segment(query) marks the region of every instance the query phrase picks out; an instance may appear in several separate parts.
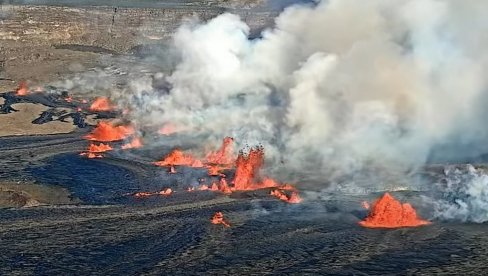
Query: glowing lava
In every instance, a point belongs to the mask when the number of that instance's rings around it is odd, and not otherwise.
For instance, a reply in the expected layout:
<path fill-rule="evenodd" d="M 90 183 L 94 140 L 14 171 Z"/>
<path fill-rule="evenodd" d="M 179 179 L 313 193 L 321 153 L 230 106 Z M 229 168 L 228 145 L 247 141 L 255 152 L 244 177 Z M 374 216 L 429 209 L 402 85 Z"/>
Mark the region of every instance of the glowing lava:
<path fill-rule="evenodd" d="M 214 224 L 221 224 L 225 226 L 223 227 L 230 227 L 230 224 L 224 220 L 224 216 L 222 212 L 216 212 L 212 218 L 211 219 L 211 223 Z"/>
<path fill-rule="evenodd" d="M 272 195 L 276 197 L 281 200 L 291 204 L 297 204 L 301 202 L 302 200 L 296 191 L 292 191 L 289 196 L 282 191 L 280 190 L 273 190 L 269 193 Z"/>
<path fill-rule="evenodd" d="M 172 194 L 173 193 L 172 189 L 168 188 L 164 190 L 163 190 L 157 193 L 160 195 L 168 196 Z"/>
<path fill-rule="evenodd" d="M 258 188 L 260 187 L 255 187 L 255 179 L 260 169 L 263 164 L 264 156 L 264 151 L 263 147 L 258 147 L 256 148 L 251 148 L 248 154 L 246 155 L 241 151 L 238 156 L 236 163 L 236 169 L 235 176 L 233 181 L 235 190 L 249 190 Z"/>
<path fill-rule="evenodd" d="M 92 144 L 90 144 L 88 148 L 87 152 L 83 152 L 79 154 L 82 155 L 84 155 L 91 159 L 94 158 L 103 158 L 103 155 L 99 154 L 100 153 L 108 151 L 113 149 L 110 145 L 102 143 L 98 144 L 100 145 Z"/>
<path fill-rule="evenodd" d="M 203 165 L 201 161 L 197 159 L 195 159 L 192 155 L 183 153 L 184 152 L 178 149 L 175 149 L 169 154 L 161 161 L 156 162 L 152 163 L 158 166 L 177 166 L 175 165 L 184 166 L 199 167 L 203 167 Z"/>
<path fill-rule="evenodd" d="M 222 144 L 221 148 L 214 152 L 209 152 L 206 157 L 206 159 L 207 163 L 211 164 L 226 165 L 231 166 L 234 162 L 234 149 L 233 145 L 234 139 L 230 137 L 225 137 Z"/>
<path fill-rule="evenodd" d="M 134 137 L 131 142 L 123 145 L 122 146 L 121 148 L 123 149 L 127 149 L 140 148 L 143 146 L 142 139 L 139 137 Z"/>
<path fill-rule="evenodd" d="M 158 192 L 138 192 L 134 194 L 134 197 L 139 198 L 144 198 L 157 195 L 169 196 L 173 193 L 172 189 L 168 188 L 163 190 L 162 190 Z"/>
<path fill-rule="evenodd" d="M 100 98 L 96 98 L 94 102 L 91 105 L 89 109 L 92 111 L 111 111 L 115 109 L 116 108 L 112 105 L 107 97 L 98 97 Z"/>
<path fill-rule="evenodd" d="M 108 122 L 102 122 L 104 121 L 98 123 L 97 128 L 93 129 L 91 133 L 85 136 L 86 139 L 94 141 L 98 141 L 105 142 L 121 140 L 134 133 L 134 129 L 130 126 L 115 126 Z"/>
<path fill-rule="evenodd" d="M 19 84 L 18 88 L 16 90 L 16 95 L 19 96 L 24 96 L 28 94 L 28 87 L 26 82 L 25 81 L 21 81 Z"/>
<path fill-rule="evenodd" d="M 108 151 L 113 149 L 110 145 L 102 143 L 98 144 L 100 145 L 92 144 L 90 144 L 88 150 L 88 152 L 93 153 L 99 153 Z"/>
<path fill-rule="evenodd" d="M 408 203 L 402 204 L 387 192 L 382 197 L 374 202 L 366 219 L 358 223 L 364 227 L 375 228 L 389 228 L 412 227 L 430 224 L 431 222 L 418 218 L 415 209 Z"/>
<path fill-rule="evenodd" d="M 90 159 L 97 158 L 103 158 L 103 155 L 95 153 L 94 153 L 88 152 L 90 153 L 80 153 L 80 155 L 88 156 L 86 157 Z"/>
<path fill-rule="evenodd" d="M 224 166 L 224 167 L 217 165 L 207 165 L 208 171 L 208 175 L 211 176 L 221 176 L 225 177 L 225 176 L 221 171 L 225 169 L 228 169 L 228 167 Z"/>

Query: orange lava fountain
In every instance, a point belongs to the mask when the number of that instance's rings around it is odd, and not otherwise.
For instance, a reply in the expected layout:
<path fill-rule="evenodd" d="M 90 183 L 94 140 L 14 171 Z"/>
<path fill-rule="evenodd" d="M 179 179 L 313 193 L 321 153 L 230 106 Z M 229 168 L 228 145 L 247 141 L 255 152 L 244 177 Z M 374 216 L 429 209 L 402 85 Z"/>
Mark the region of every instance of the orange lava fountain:
<path fill-rule="evenodd" d="M 156 162 L 152 163 L 158 166 L 173 166 L 177 165 L 181 166 L 202 167 L 203 167 L 203 165 L 201 161 L 197 159 L 195 159 L 192 155 L 183 153 L 180 149 L 175 149 L 169 154 L 161 161 Z"/>
<path fill-rule="evenodd" d="M 96 141 L 106 142 L 113 141 L 121 140 L 134 133 L 134 129 L 130 126 L 114 126 L 109 122 L 102 122 L 104 121 L 98 123 L 97 128 L 93 129 L 91 133 L 85 136 L 85 139 Z"/>
<path fill-rule="evenodd" d="M 211 223 L 214 224 L 221 224 L 225 226 L 223 227 L 230 227 L 230 224 L 224 220 L 224 216 L 222 212 L 216 212 L 212 218 L 211 219 Z"/>
<path fill-rule="evenodd" d="M 408 203 L 402 204 L 387 192 L 382 197 L 375 201 L 372 205 L 369 213 L 366 219 L 358 223 L 364 227 L 375 228 L 390 228 L 413 227 L 430 224 L 431 222 L 418 218 L 415 209 Z"/>
<path fill-rule="evenodd" d="M 123 149 L 127 149 L 140 148 L 143 146 L 142 139 L 139 137 L 134 137 L 131 142 L 123 145 L 122 146 L 121 148 Z"/>
<path fill-rule="evenodd" d="M 211 164 L 226 165 L 231 166 L 234 162 L 234 139 L 230 137 L 226 137 L 223 139 L 223 143 L 221 147 L 221 148 L 214 152 L 210 152 L 206 155 L 206 159 L 207 163 Z"/>
<path fill-rule="evenodd" d="M 264 157 L 264 151 L 263 147 L 259 147 L 255 148 L 251 148 L 248 154 L 246 155 L 241 151 L 238 156 L 236 163 L 236 170 L 234 180 L 233 182 L 235 190 L 251 190 L 257 188 L 254 181 L 263 163 Z"/>
<path fill-rule="evenodd" d="M 98 144 L 100 145 L 92 144 L 90 144 L 88 150 L 88 152 L 93 153 L 99 153 L 108 151 L 113 149 L 110 145 L 102 143 Z"/>
<path fill-rule="evenodd" d="M 19 84 L 18 88 L 16 90 L 16 95 L 19 96 L 24 96 L 28 94 L 28 87 L 26 82 L 25 81 L 21 81 Z"/>
<path fill-rule="evenodd" d="M 88 148 L 87 152 L 83 152 L 79 154 L 82 155 L 84 155 L 91 159 L 94 158 L 103 158 L 103 155 L 99 154 L 100 153 L 108 151 L 113 149 L 110 145 L 102 143 L 98 144 L 100 145 L 92 144 L 90 144 Z"/>
<path fill-rule="evenodd" d="M 225 169 L 229 169 L 233 167 L 235 157 L 234 156 L 234 139 L 230 137 L 225 137 L 222 146 L 218 150 L 213 152 L 209 152 L 206 156 L 206 160 L 208 171 L 209 176 L 225 176 L 220 172 Z"/>
<path fill-rule="evenodd" d="M 112 105 L 107 97 L 99 97 L 95 99 L 95 100 L 91 105 L 89 109 L 92 111 L 111 111 L 115 109 L 116 108 Z"/>

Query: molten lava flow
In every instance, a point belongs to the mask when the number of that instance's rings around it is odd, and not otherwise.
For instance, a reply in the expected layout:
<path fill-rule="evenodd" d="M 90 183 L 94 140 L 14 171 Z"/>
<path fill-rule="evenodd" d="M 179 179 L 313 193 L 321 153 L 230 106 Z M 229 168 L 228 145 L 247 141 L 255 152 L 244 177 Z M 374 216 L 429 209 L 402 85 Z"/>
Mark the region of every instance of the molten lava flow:
<path fill-rule="evenodd" d="M 199 190 L 201 191 L 205 191 L 210 189 L 209 188 L 208 185 L 204 184 L 203 184 L 199 186 Z"/>
<path fill-rule="evenodd" d="M 415 209 L 410 204 L 406 203 L 402 204 L 388 193 L 385 193 L 382 197 L 373 203 L 367 218 L 359 223 L 361 226 L 372 228 L 388 228 L 411 227 L 429 224 L 431 222 L 418 218 Z"/>
<path fill-rule="evenodd" d="M 216 212 L 212 218 L 211 221 L 212 224 L 221 224 L 225 226 L 226 227 L 230 227 L 230 224 L 224 220 L 224 216 L 222 212 Z"/>
<path fill-rule="evenodd" d="M 184 154 L 181 150 L 177 149 L 175 149 L 162 160 L 163 161 L 154 162 L 155 165 L 160 166 L 173 166 L 177 165 L 184 166 L 199 167 L 203 167 L 203 166 L 202 162 L 197 159 L 195 159 L 192 155 L 188 154 Z"/>
<path fill-rule="evenodd" d="M 19 96 L 24 96 L 28 94 L 28 87 L 26 82 L 25 81 L 21 81 L 19 84 L 18 88 L 16 90 L 16 95 Z"/>
<path fill-rule="evenodd" d="M 171 195 L 173 193 L 172 189 L 168 188 L 166 189 L 161 191 L 156 194 L 167 196 Z"/>
<path fill-rule="evenodd" d="M 279 190 L 273 190 L 269 193 L 272 195 L 276 197 L 281 200 L 286 201 L 288 201 L 288 196 Z"/>
<path fill-rule="evenodd" d="M 134 197 L 139 198 L 148 197 L 154 195 L 153 193 L 149 192 L 138 192 L 134 194 Z"/>
<path fill-rule="evenodd" d="M 121 140 L 134 133 L 134 129 L 130 126 L 114 126 L 109 122 L 99 122 L 96 128 L 89 134 L 84 137 L 89 140 L 105 142 Z"/>
<path fill-rule="evenodd" d="M 228 167 L 222 167 L 218 165 L 209 165 L 207 166 L 208 170 L 208 175 L 211 176 L 220 176 L 225 177 L 225 176 L 221 171 L 225 169 L 228 169 Z"/>
<path fill-rule="evenodd" d="M 292 191 L 289 197 L 287 202 L 293 204 L 297 204 L 301 202 L 302 200 L 301 198 L 296 191 Z"/>
<path fill-rule="evenodd" d="M 99 153 L 108 151 L 113 149 L 110 145 L 102 143 L 98 144 L 100 145 L 92 144 L 90 144 L 88 150 L 89 153 Z"/>
<path fill-rule="evenodd" d="M 278 188 L 282 190 L 295 191 L 297 190 L 293 185 L 285 183 L 285 184 L 282 185 Z"/>
<path fill-rule="evenodd" d="M 220 181 L 220 185 L 219 190 L 225 194 L 231 194 L 232 192 L 232 191 L 229 187 L 225 178 L 221 178 Z"/>
<path fill-rule="evenodd" d="M 254 181 L 263 163 L 264 155 L 264 150 L 262 147 L 252 148 L 246 156 L 243 152 L 240 152 L 236 162 L 236 169 L 234 181 L 233 180 L 235 190 L 246 190 L 255 189 L 261 187 L 255 187 Z"/>
<path fill-rule="evenodd" d="M 103 158 L 103 155 L 99 154 L 100 153 L 108 151 L 113 149 L 110 145 L 102 143 L 101 143 L 98 145 L 92 143 L 92 144 L 89 145 L 87 152 L 83 152 L 79 154 L 82 155 L 84 155 L 91 159 L 94 158 Z"/>
<path fill-rule="evenodd" d="M 229 137 L 225 137 L 222 144 L 221 148 L 214 152 L 210 152 L 206 155 L 206 159 L 207 163 L 212 164 L 225 165 L 230 166 L 233 164 L 234 160 L 234 151 L 233 142 L 234 142 L 233 138 Z"/>
<path fill-rule="evenodd" d="M 96 98 L 94 102 L 91 105 L 89 109 L 92 111 L 111 111 L 115 109 L 116 108 L 112 105 L 107 97 L 98 97 L 100 98 Z"/>
<path fill-rule="evenodd" d="M 269 193 L 272 195 L 283 201 L 288 202 L 286 203 L 296 204 L 300 203 L 302 200 L 296 191 L 292 191 L 290 194 L 290 196 L 286 195 L 283 191 L 277 190 L 273 190 Z"/>
<path fill-rule="evenodd" d="M 86 157 L 92 159 L 95 158 L 103 158 L 103 155 L 95 153 L 89 152 L 83 152 L 79 154 L 82 156 L 88 156 Z"/>
<path fill-rule="evenodd" d="M 143 146 L 142 139 L 139 137 L 134 137 L 131 142 L 126 144 L 122 145 L 121 149 L 126 149 L 139 148 Z"/>
<path fill-rule="evenodd" d="M 167 189 L 159 191 L 160 192 L 138 192 L 134 194 L 134 197 L 139 198 L 144 198 L 146 197 L 158 195 L 169 196 L 173 193 L 172 189 L 168 188 Z"/>
<path fill-rule="evenodd" d="M 265 177 L 262 182 L 259 184 L 258 185 L 259 188 L 270 188 L 277 187 L 279 186 L 277 182 L 275 180 Z"/>

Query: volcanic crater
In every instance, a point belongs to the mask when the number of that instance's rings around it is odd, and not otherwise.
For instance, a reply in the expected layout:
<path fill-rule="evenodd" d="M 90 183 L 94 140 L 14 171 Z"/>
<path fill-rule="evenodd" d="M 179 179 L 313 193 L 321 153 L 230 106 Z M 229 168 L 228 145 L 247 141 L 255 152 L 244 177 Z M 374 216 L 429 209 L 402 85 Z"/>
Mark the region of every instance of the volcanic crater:
<path fill-rule="evenodd" d="M 274 180 L 266 174 L 266 147 L 253 144 L 244 149 L 232 148 L 238 137 L 224 137 L 203 155 L 193 154 L 201 139 L 170 124 L 160 128 L 135 126 L 126 116 L 128 112 L 106 97 L 80 88 L 65 90 L 53 84 L 61 78 L 72 78 L 78 69 L 61 75 L 59 65 L 76 61 L 83 66 L 104 67 L 122 85 L 126 75 L 120 73 L 129 60 L 147 69 L 149 75 L 158 66 L 130 53 L 137 45 L 132 33 L 123 33 L 124 26 L 134 30 L 142 27 L 130 19 L 146 17 L 148 36 L 167 34 L 150 27 L 161 21 L 153 14 L 170 13 L 162 22 L 173 30 L 183 13 L 197 12 L 207 19 L 226 10 L 209 0 L 206 7 L 194 3 L 154 6 L 144 0 L 145 7 L 134 7 L 130 4 L 117 8 L 105 6 L 99 10 L 101 34 L 89 30 L 89 23 L 79 34 L 68 28 L 64 36 L 53 34 L 30 48 L 25 45 L 17 46 L 15 40 L 8 40 L 11 52 L 24 51 L 23 57 L 38 49 L 49 57 L 29 68 L 24 61 L 11 60 L 1 87 L 0 128 L 0 273 L 7 275 L 51 275 L 55 274 L 108 275 L 252 275 L 269 274 L 304 275 L 393 275 L 484 273 L 487 269 L 488 241 L 486 224 L 471 223 L 434 219 L 432 208 L 425 196 L 445 196 L 439 186 L 422 189 L 376 190 L 365 193 L 350 193 L 329 189 L 332 184 L 320 174 L 293 175 L 309 183 L 287 183 L 285 179 Z M 13 5 L 15 16 L 4 19 L 12 27 L 12 33 L 29 42 L 42 34 L 20 33 L 15 24 L 30 14 L 40 20 L 48 13 L 59 12 L 56 16 L 68 26 L 90 16 L 93 6 L 64 8 L 65 0 L 52 6 Z M 428 164 L 410 176 L 431 183 L 441 183 L 449 168 L 465 169 L 466 164 Z M 257 31 L 269 25 L 269 17 L 278 14 L 278 10 L 238 10 Z M 18 76 L 24 69 L 30 83 L 25 83 Z M 476 169 L 485 170 L 485 162 L 477 162 Z M 44 71 L 34 77 L 41 66 Z M 100 45 L 110 49 L 101 51 Z M 31 83 L 41 84 L 31 88 Z"/>

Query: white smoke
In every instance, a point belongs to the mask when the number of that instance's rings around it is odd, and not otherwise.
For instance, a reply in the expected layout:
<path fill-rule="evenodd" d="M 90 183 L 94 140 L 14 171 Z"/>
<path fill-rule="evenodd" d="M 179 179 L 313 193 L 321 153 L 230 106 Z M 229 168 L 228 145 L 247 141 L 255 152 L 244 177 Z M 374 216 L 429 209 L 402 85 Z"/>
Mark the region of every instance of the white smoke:
<path fill-rule="evenodd" d="M 465 169 L 455 168 L 449 168 L 445 170 L 445 177 L 442 189 L 443 193 L 443 199 L 435 202 L 435 216 L 442 219 L 463 221 L 464 222 L 468 221 L 481 223 L 488 221 L 488 175 L 483 169 L 477 169 L 469 164 Z"/>
<path fill-rule="evenodd" d="M 308 169 L 324 176 L 352 174 L 367 167 L 384 168 L 403 171 L 425 163 L 433 147 L 447 143 L 482 146 L 480 137 L 488 138 L 488 132 L 479 130 L 484 120 L 487 86 L 484 74 L 488 68 L 488 2 L 481 0 L 457 1 L 451 0 L 330 0 L 318 4 L 288 7 L 277 19 L 275 27 L 263 32 L 260 39 L 249 40 L 249 27 L 235 15 L 224 14 L 202 25 L 193 21 L 183 25 L 174 36 L 174 46 L 179 62 L 174 71 L 166 77 L 171 88 L 168 94 L 158 93 L 139 80 L 121 95 L 133 97 L 134 91 L 144 87 L 144 109 L 133 115 L 136 120 L 164 125 L 169 122 L 189 128 L 196 134 L 205 133 L 217 141 L 230 134 L 243 144 L 263 143 L 270 162 L 283 160 L 288 171 Z M 461 152 L 455 145 L 451 148 L 457 155 Z"/>

